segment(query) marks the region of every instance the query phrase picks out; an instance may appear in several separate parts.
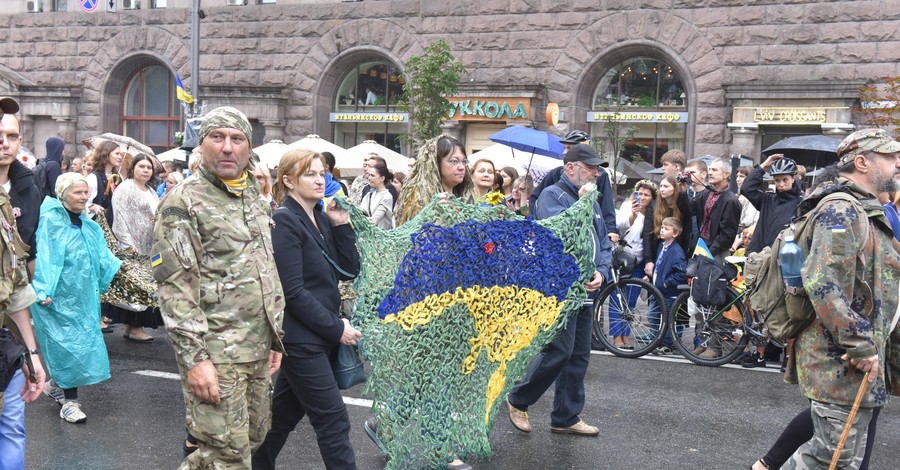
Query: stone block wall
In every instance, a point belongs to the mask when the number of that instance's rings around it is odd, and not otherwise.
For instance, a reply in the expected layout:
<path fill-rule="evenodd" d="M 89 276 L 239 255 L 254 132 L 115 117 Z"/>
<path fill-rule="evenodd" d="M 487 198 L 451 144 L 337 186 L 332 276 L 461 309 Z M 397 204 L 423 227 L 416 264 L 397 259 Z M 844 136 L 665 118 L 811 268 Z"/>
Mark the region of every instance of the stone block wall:
<path fill-rule="evenodd" d="M 322 122 L 322 112 L 330 107 L 335 79 L 352 55 L 361 51 L 375 52 L 401 65 L 434 39 L 445 39 L 468 70 L 465 82 L 483 87 L 546 86 L 547 100 L 558 102 L 569 118 L 557 131 L 583 124 L 586 103 L 595 84 L 584 81 L 597 75 L 598 62 L 626 45 L 657 50 L 671 57 L 682 73 L 688 92 L 692 124 L 686 144 L 694 154 L 726 154 L 731 137 L 725 125 L 731 117 L 724 89 L 728 84 L 796 82 L 873 81 L 900 74 L 900 0 L 805 1 L 801 0 L 507 0 L 368 0 L 360 2 L 298 2 L 228 7 L 205 3 L 206 18 L 201 21 L 200 79 L 202 86 L 282 88 L 286 97 L 282 112 L 272 114 L 282 120 L 286 141 L 311 133 L 327 134 L 328 122 Z M 190 10 L 183 7 L 87 14 L 80 11 L 0 14 L 0 89 L 14 94 L 33 86 L 77 90 L 76 138 L 103 132 L 105 88 L 112 69 L 126 58 L 145 52 L 163 61 L 189 84 Z"/>

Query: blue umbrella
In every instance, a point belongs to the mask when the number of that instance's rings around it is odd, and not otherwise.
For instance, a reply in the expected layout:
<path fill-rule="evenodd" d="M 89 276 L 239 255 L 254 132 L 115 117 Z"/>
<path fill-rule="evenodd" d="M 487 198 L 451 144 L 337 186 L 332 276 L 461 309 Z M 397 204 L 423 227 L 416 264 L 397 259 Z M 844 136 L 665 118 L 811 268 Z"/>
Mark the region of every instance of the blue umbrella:
<path fill-rule="evenodd" d="M 490 140 L 522 151 L 529 152 L 533 155 L 536 154 L 562 159 L 565 148 L 557 136 L 536 129 L 515 125 L 500 131 L 490 136 Z M 531 159 L 527 168 L 530 170 Z"/>

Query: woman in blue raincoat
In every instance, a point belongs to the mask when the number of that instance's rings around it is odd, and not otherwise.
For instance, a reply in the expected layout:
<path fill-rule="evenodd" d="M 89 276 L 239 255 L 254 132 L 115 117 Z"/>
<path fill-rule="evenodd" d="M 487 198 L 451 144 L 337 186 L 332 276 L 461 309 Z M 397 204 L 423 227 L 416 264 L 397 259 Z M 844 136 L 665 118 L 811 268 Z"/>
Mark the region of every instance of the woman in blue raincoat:
<path fill-rule="evenodd" d="M 44 393 L 61 405 L 60 417 L 71 423 L 85 422 L 86 418 L 77 399 L 77 387 L 95 384 L 110 378 L 108 355 L 98 320 L 101 292 L 105 292 L 122 263 L 108 249 L 101 229 L 97 223 L 87 218 L 84 212 L 90 189 L 84 176 L 74 173 L 65 173 L 59 177 L 55 188 L 58 199 L 46 198 L 41 206 L 37 237 L 37 253 L 33 286 L 37 294 L 38 302 L 32 305 L 35 332 L 52 380 L 45 386 Z"/>

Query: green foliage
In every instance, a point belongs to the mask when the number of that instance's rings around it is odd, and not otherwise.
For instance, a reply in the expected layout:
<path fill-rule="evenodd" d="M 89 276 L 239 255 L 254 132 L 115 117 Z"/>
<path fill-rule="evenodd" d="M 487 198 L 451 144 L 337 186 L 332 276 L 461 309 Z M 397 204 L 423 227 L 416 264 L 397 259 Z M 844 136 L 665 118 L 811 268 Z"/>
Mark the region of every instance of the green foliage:
<path fill-rule="evenodd" d="M 404 97 L 398 104 L 399 109 L 409 112 L 412 126 L 412 142 L 417 147 L 426 140 L 441 133 L 440 125 L 451 109 L 451 103 L 445 98 L 457 92 L 461 74 L 466 73 L 466 69 L 453 55 L 448 44 L 443 40 L 438 40 L 428 46 L 424 55 L 411 57 L 405 64 L 406 83 L 403 85 Z"/>
<path fill-rule="evenodd" d="M 609 163 L 609 171 L 618 168 L 619 159 L 623 157 L 633 161 L 641 160 L 639 152 L 647 146 L 632 142 L 630 146 L 634 148 L 634 152 L 629 154 L 626 145 L 633 140 L 638 128 L 631 123 L 617 121 L 616 116 L 623 111 L 623 107 L 616 105 L 604 105 L 602 108 L 605 117 L 601 125 L 601 131 L 600 136 L 596 135 L 590 140 L 600 156 L 607 159 Z M 616 190 L 618 178 L 611 178 L 612 187 Z"/>

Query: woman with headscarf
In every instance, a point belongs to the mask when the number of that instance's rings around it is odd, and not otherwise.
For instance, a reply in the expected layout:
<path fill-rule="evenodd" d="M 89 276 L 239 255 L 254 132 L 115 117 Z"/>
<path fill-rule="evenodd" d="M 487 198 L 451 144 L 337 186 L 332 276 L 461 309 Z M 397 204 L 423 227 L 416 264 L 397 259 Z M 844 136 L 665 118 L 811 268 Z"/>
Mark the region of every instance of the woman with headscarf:
<path fill-rule="evenodd" d="M 89 195 L 89 187 L 85 177 L 75 173 L 65 173 L 58 178 L 55 190 L 59 199 L 46 198 L 42 204 L 37 234 L 37 255 L 33 286 L 37 295 L 37 302 L 32 305 L 35 332 L 46 362 L 48 375 L 52 378 L 43 391 L 61 406 L 60 417 L 70 423 L 80 423 L 87 420 L 78 400 L 78 387 L 95 384 L 108 379 L 110 374 L 107 352 L 96 314 L 99 310 L 100 294 L 106 290 L 122 263 L 108 249 L 100 226 L 84 214 Z"/>
<path fill-rule="evenodd" d="M 149 256 L 154 242 L 154 219 L 159 200 L 150 182 L 154 170 L 153 161 L 148 155 L 142 153 L 134 157 L 127 173 L 132 176 L 119 185 L 112 198 L 113 211 L 117 214 L 111 228 L 120 249 L 133 249 L 143 255 Z M 163 323 L 158 309 L 152 308 L 136 311 L 113 305 L 107 314 L 114 320 L 125 324 L 123 335 L 126 339 L 137 342 L 149 342 L 155 338 L 145 332 L 144 328 L 157 328 Z"/>

